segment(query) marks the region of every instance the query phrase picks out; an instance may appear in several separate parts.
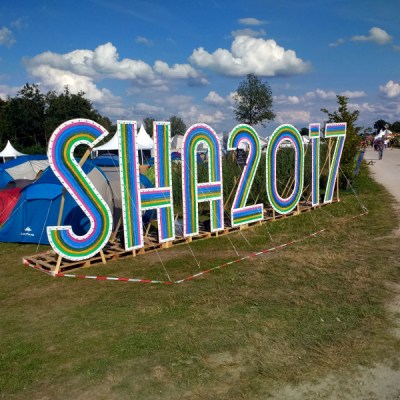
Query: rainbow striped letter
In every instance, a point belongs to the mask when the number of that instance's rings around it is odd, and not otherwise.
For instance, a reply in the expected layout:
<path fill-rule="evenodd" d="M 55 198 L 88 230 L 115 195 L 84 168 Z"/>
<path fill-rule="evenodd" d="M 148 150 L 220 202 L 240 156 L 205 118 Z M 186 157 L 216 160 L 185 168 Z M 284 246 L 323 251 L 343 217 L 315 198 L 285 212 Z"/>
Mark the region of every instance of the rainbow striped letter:
<path fill-rule="evenodd" d="M 303 190 L 304 174 L 304 148 L 301 136 L 297 129 L 291 125 L 281 125 L 272 134 L 268 143 L 266 163 L 266 172 L 267 194 L 272 207 L 280 214 L 286 214 L 292 211 L 297 205 L 300 199 Z M 295 154 L 295 179 L 293 192 L 286 198 L 282 198 L 277 191 L 276 161 L 279 145 L 285 140 L 290 142 L 294 146 Z"/>
<path fill-rule="evenodd" d="M 343 122 L 344 123 L 327 123 L 325 129 L 325 138 L 337 137 L 337 139 L 333 157 L 331 162 L 325 194 L 324 200 L 324 204 L 332 202 L 335 184 L 337 177 L 341 158 L 345 140 L 346 137 L 347 123 Z"/>
<path fill-rule="evenodd" d="M 124 233 L 125 249 L 130 250 L 143 247 L 144 243 L 142 220 L 142 210 L 157 209 L 158 222 L 159 242 L 166 242 L 175 238 L 173 219 L 170 155 L 170 123 L 157 122 L 154 126 L 154 137 L 156 148 L 155 158 L 156 188 L 140 189 L 139 166 L 136 138 L 137 125 L 135 121 L 118 121 L 120 172 L 122 195 L 122 206 Z"/>
<path fill-rule="evenodd" d="M 90 228 L 84 236 L 78 236 L 73 233 L 71 226 L 48 227 L 47 232 L 50 244 L 59 255 L 70 260 L 81 260 L 89 258 L 95 255 L 105 246 L 112 232 L 112 215 L 108 206 L 76 161 L 74 157 L 74 149 L 80 144 L 86 144 L 93 147 L 109 133 L 104 128 L 92 121 L 84 119 L 74 119 L 66 122 L 58 127 L 51 136 L 48 148 L 48 156 L 50 165 L 55 174 L 64 186 L 87 216 L 90 222 Z"/>
<path fill-rule="evenodd" d="M 232 226 L 237 226 L 251 222 L 257 221 L 263 219 L 263 203 L 247 206 L 246 205 L 250 190 L 261 156 L 261 149 L 259 137 L 256 132 L 251 126 L 243 124 L 235 127 L 232 131 L 229 137 L 227 150 L 233 150 L 239 147 L 240 143 L 245 142 L 249 147 L 249 152 L 246 164 L 243 171 L 233 203 L 231 210 L 231 220 Z"/>
<path fill-rule="evenodd" d="M 188 129 L 183 140 L 182 171 L 183 211 L 184 233 L 185 237 L 197 235 L 199 230 L 198 221 L 198 202 L 210 201 L 211 221 L 211 231 L 217 231 L 223 229 L 224 225 L 223 210 L 223 194 L 222 179 L 221 156 L 221 147 L 216 134 L 212 128 L 204 124 L 195 124 Z M 197 147 L 202 142 L 207 146 L 209 151 L 208 164 L 207 162 L 209 182 L 203 183 L 198 183 L 197 172 Z"/>
<path fill-rule="evenodd" d="M 311 139 L 312 153 L 312 188 L 311 190 L 312 206 L 316 206 L 319 205 L 319 200 L 320 194 L 319 185 L 320 163 L 320 123 L 314 123 L 309 125 L 309 138 Z"/>

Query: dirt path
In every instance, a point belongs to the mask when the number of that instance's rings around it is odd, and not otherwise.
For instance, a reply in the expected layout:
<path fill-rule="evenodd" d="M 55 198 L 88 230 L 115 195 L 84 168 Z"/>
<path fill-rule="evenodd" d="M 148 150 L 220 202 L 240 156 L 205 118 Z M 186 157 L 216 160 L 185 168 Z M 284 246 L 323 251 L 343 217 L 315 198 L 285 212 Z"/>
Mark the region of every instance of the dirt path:
<path fill-rule="evenodd" d="M 341 400 L 400 400 L 400 371 L 398 367 L 400 363 L 400 355 L 397 355 L 397 365 L 377 365 L 372 368 L 359 367 L 354 371 L 333 372 L 318 382 L 304 384 L 294 387 L 289 385 L 273 394 L 272 398 L 278 400 L 309 400 L 318 399 Z M 365 159 L 375 180 L 385 186 L 388 191 L 397 199 L 397 208 L 400 213 L 400 149 L 386 149 L 383 154 L 383 159 L 378 161 L 378 153 L 371 148 L 367 148 Z M 400 315 L 400 285 L 391 283 L 390 288 L 398 294 L 396 298 L 387 308 L 395 315 Z M 398 318 L 397 327 L 394 334 L 400 337 L 400 318 Z M 400 238 L 400 226 L 395 233 Z"/>

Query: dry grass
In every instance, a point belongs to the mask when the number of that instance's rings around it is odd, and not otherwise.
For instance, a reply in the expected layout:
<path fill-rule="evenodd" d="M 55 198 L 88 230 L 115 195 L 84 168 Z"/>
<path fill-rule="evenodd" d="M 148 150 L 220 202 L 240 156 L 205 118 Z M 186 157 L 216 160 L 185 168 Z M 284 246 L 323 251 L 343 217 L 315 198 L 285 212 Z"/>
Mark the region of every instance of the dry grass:
<path fill-rule="evenodd" d="M 299 238 L 321 228 L 329 228 L 324 234 L 274 253 L 251 259 L 211 273 L 199 279 L 179 285 L 166 286 L 52 278 L 21 266 L 21 256 L 37 252 L 35 246 L 0 245 L 2 259 L 0 301 L 1 312 L 0 333 L 0 397 L 6 399 L 237 399 L 268 399 L 271 390 L 287 383 L 296 383 L 322 376 L 330 371 L 357 365 L 367 365 L 391 356 L 400 346 L 391 333 L 392 321 L 384 305 L 394 295 L 385 282 L 399 282 L 399 240 L 390 234 L 397 224 L 394 212 L 387 212 L 388 194 L 363 175 L 357 190 L 371 213 L 359 219 L 348 219 L 360 212 L 359 204 L 351 193 L 343 193 L 341 203 L 249 231 L 226 237 L 199 242 L 159 252 L 163 265 L 155 253 L 94 268 L 82 273 L 165 279 L 165 268 L 174 280 L 183 277 L 201 270 L 238 257 L 232 246 L 242 255 Z"/>

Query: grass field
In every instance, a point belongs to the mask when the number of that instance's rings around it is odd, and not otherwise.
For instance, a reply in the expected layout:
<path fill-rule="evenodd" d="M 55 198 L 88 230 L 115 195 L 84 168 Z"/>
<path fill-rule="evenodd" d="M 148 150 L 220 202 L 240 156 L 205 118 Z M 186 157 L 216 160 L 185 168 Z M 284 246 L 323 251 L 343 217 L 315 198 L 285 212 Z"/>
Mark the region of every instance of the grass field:
<path fill-rule="evenodd" d="M 398 223 L 389 195 L 363 172 L 356 186 L 359 197 L 369 211 L 367 216 L 351 219 L 362 212 L 359 201 L 351 191 L 341 193 L 341 202 L 244 232 L 180 246 L 82 271 L 87 274 L 176 280 L 254 251 L 265 249 L 303 237 L 323 228 L 328 228 L 323 234 L 288 247 L 284 250 L 244 261 L 208 274 L 198 279 L 178 285 L 156 285 L 57 278 L 53 278 L 22 265 L 22 257 L 47 249 L 29 245 L 1 244 L 0 311 L 0 399 L 267 399 L 273 390 L 289 383 L 294 384 L 321 377 L 333 370 L 382 361 L 390 362 L 393 353 L 400 351 L 400 343 L 391 333 L 393 321 L 384 305 L 394 296 L 387 282 L 400 282 L 399 238 L 390 234 Z"/>

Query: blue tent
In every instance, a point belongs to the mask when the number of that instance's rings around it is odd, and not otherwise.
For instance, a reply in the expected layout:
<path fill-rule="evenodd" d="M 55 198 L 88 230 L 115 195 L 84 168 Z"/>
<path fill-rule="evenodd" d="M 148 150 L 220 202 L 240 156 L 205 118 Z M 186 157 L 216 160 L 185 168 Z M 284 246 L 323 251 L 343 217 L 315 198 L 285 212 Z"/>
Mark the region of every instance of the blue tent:
<path fill-rule="evenodd" d="M 55 226 L 57 225 L 63 192 L 63 187 L 49 166 L 42 174 L 40 178 L 22 190 L 20 198 L 9 217 L 0 229 L 0 242 L 11 242 L 32 243 L 49 244 L 46 230 L 47 226 Z M 89 223 L 88 219 L 72 197 L 66 191 L 61 225 L 70 225 L 76 234 L 81 235 L 85 234 L 89 228 Z M 87 161 L 82 168 L 87 175 L 111 208 L 113 207 L 113 201 L 111 188 L 105 175 L 92 162 Z"/>

